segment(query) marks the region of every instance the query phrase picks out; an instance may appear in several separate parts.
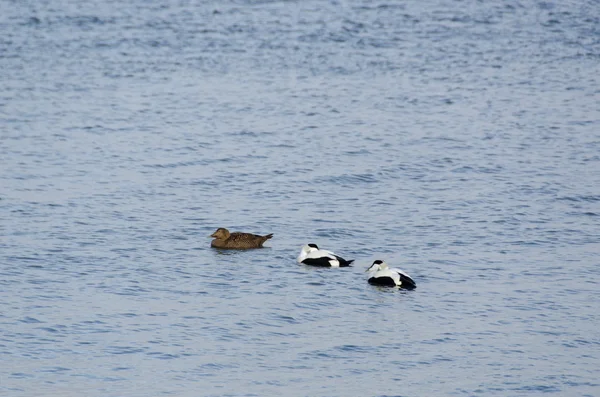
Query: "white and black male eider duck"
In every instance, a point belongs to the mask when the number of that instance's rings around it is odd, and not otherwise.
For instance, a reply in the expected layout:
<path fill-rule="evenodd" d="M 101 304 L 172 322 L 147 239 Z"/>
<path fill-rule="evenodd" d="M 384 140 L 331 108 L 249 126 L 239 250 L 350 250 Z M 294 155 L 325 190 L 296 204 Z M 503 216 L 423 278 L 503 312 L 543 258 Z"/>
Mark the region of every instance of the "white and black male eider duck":
<path fill-rule="evenodd" d="M 218 228 L 210 237 L 216 238 L 211 241 L 211 247 L 225 249 L 245 249 L 262 248 L 265 241 L 272 238 L 273 234 L 270 234 L 263 236 L 247 233 L 237 232 L 230 233 L 226 228 Z"/>
<path fill-rule="evenodd" d="M 331 251 L 319 249 L 316 244 L 307 244 L 302 247 L 300 254 L 297 259 L 299 263 L 302 263 L 307 265 L 325 267 L 348 267 L 355 260 L 345 260 Z"/>
<path fill-rule="evenodd" d="M 370 284 L 383 286 L 398 287 L 409 290 L 412 290 L 416 288 L 416 284 L 412 278 L 402 270 L 395 268 L 390 268 L 383 260 L 375 260 L 371 266 L 365 271 L 372 273 L 367 281 Z"/>

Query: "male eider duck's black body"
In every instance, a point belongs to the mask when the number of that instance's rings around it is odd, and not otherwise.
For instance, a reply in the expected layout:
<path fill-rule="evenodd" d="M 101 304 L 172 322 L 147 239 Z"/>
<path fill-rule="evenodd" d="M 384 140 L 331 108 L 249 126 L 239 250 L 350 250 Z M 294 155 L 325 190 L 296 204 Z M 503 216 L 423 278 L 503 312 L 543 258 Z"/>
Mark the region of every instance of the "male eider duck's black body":
<path fill-rule="evenodd" d="M 383 261 L 379 260 L 375 260 L 371 266 L 365 271 L 372 273 L 368 280 L 368 283 L 374 285 L 394 287 L 398 287 L 409 290 L 412 290 L 416 289 L 416 284 L 412 278 L 402 270 L 395 268 L 391 268 Z"/>
<path fill-rule="evenodd" d="M 219 228 L 209 237 L 214 237 L 215 239 L 211 241 L 211 247 L 225 249 L 247 249 L 262 248 L 265 241 L 272 238 L 273 234 L 270 234 L 263 236 L 247 233 L 235 232 L 231 233 L 225 228 Z"/>
<path fill-rule="evenodd" d="M 346 260 L 343 258 L 330 251 L 319 249 L 316 244 L 308 244 L 302 247 L 300 254 L 297 259 L 299 263 L 302 263 L 307 265 L 323 267 L 348 267 L 355 260 Z"/>

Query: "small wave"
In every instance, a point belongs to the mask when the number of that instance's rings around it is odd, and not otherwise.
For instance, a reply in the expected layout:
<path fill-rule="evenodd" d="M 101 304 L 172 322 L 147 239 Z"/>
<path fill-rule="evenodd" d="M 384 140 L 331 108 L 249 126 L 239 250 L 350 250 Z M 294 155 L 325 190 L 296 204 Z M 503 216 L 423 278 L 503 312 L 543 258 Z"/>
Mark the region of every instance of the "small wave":
<path fill-rule="evenodd" d="M 343 346 L 338 346 L 334 349 L 345 352 L 354 352 L 367 353 L 372 352 L 373 348 L 368 346 L 347 345 L 341 345 Z"/>
<path fill-rule="evenodd" d="M 185 167 L 203 165 L 208 165 L 210 162 L 207 160 L 197 160 L 193 161 L 188 161 L 171 163 L 159 164 L 147 164 L 143 165 L 143 167 L 152 168 L 172 168 Z"/>
<path fill-rule="evenodd" d="M 21 322 L 31 324 L 39 323 L 43 323 L 43 321 L 41 321 L 35 318 L 31 317 L 24 317 L 23 319 L 19 320 Z"/>
<path fill-rule="evenodd" d="M 350 237 L 355 236 L 355 232 L 352 231 L 347 229 L 337 228 L 328 228 L 326 229 L 315 229 L 314 233 L 315 233 L 316 236 L 323 237 L 330 237 L 334 238 L 345 237 Z M 320 220 L 316 220 L 314 221 L 318 221 Z"/>
<path fill-rule="evenodd" d="M 379 181 L 371 172 L 366 174 L 345 174 L 337 176 L 319 177 L 314 180 L 315 183 L 330 183 L 338 185 L 353 185 L 359 183 L 375 183 Z"/>
<path fill-rule="evenodd" d="M 163 360 L 169 360 L 179 358 L 180 356 L 175 354 L 171 354 L 159 352 L 150 352 L 146 354 L 149 356 Z"/>
<path fill-rule="evenodd" d="M 27 21 L 23 23 L 23 25 L 28 26 L 37 26 L 42 24 L 42 20 L 39 18 L 34 16 L 27 19 Z"/>
<path fill-rule="evenodd" d="M 14 378 L 20 379 L 27 378 L 34 378 L 34 375 L 20 372 L 15 372 L 17 373 L 11 373 L 10 376 Z"/>
<path fill-rule="evenodd" d="M 19 260 L 28 261 L 40 261 L 41 259 L 41 258 L 22 256 L 8 256 L 7 259 L 10 260 L 21 261 Z"/>
<path fill-rule="evenodd" d="M 568 212 L 567 214 L 571 216 L 592 216 L 590 217 L 600 216 L 600 213 L 592 212 L 588 211 L 586 212 Z"/>
<path fill-rule="evenodd" d="M 561 389 L 555 386 L 541 385 L 527 385 L 529 386 L 519 387 L 512 390 L 519 391 L 533 392 L 552 393 L 561 392 Z"/>
<path fill-rule="evenodd" d="M 274 315 L 273 318 L 275 320 L 284 322 L 288 324 L 299 324 L 298 319 L 297 321 L 294 317 L 282 315 Z"/>
<path fill-rule="evenodd" d="M 118 355 L 129 354 L 142 353 L 146 349 L 140 348 L 138 348 L 130 346 L 108 346 L 107 349 L 110 354 Z"/>
<path fill-rule="evenodd" d="M 260 131 L 240 130 L 242 131 L 235 132 L 230 135 L 234 136 L 249 137 L 256 138 L 264 136 L 273 135 L 273 133 L 272 132 Z"/>
<path fill-rule="evenodd" d="M 52 373 L 61 372 L 71 371 L 71 369 L 69 368 L 57 366 L 55 367 L 45 368 L 40 370 L 40 372 L 48 372 Z"/>
<path fill-rule="evenodd" d="M 365 149 L 359 149 L 361 150 L 349 151 L 348 151 L 343 154 L 350 155 L 367 155 L 371 154 L 371 152 Z"/>
<path fill-rule="evenodd" d="M 579 195 L 577 196 L 568 196 L 557 198 L 557 200 L 562 201 L 583 202 L 599 202 L 600 200 L 600 195 Z"/>

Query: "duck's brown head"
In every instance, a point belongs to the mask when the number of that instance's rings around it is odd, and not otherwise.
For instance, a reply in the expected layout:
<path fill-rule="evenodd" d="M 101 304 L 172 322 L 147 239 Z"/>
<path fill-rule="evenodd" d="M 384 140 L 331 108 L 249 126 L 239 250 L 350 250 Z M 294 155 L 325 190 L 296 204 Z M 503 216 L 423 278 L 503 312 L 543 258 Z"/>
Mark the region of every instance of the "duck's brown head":
<path fill-rule="evenodd" d="M 228 238 L 230 236 L 230 232 L 225 228 L 219 228 L 209 237 L 213 237 L 215 238 L 224 240 Z"/>

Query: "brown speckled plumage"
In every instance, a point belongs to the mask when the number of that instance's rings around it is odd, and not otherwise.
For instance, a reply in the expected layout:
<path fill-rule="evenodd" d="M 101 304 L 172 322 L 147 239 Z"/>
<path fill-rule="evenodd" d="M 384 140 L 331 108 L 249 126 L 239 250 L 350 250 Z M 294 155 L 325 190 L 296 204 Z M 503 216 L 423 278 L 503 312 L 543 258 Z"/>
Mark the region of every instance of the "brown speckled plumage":
<path fill-rule="evenodd" d="M 247 233 L 236 232 L 230 233 L 226 228 L 219 228 L 209 237 L 214 237 L 215 239 L 211 241 L 211 247 L 226 249 L 243 249 L 262 248 L 265 241 L 271 238 L 274 234 L 270 234 L 263 236 Z"/>

